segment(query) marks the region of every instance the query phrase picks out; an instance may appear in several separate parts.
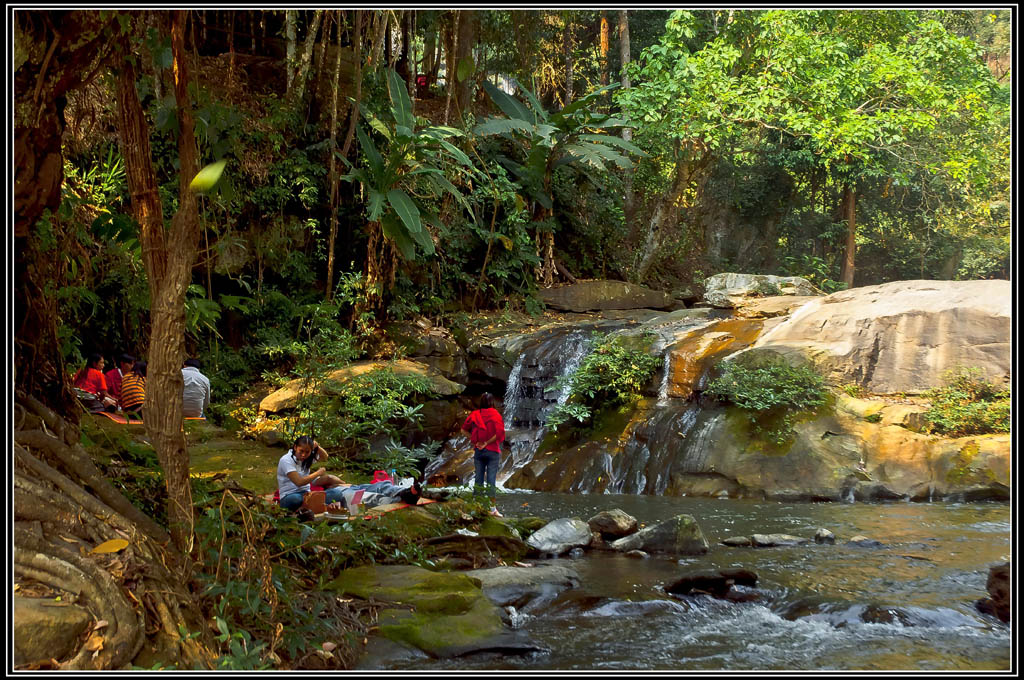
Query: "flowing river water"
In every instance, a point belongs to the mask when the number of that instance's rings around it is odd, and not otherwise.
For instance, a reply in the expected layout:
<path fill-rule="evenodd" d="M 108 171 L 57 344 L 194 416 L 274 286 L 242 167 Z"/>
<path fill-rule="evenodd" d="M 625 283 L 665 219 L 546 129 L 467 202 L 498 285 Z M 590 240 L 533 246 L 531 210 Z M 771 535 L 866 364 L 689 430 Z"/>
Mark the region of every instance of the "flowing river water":
<path fill-rule="evenodd" d="M 1011 652 L 1010 628 L 976 611 L 973 602 L 985 596 L 989 565 L 1011 558 L 1011 507 L 1001 503 L 788 503 L 741 500 L 606 494 L 580 495 L 514 491 L 500 495 L 497 503 L 503 513 L 587 519 L 602 510 L 620 508 L 648 525 L 683 512 L 695 516 L 711 547 L 708 554 L 681 559 L 658 557 L 640 560 L 602 551 L 590 551 L 580 559 L 558 558 L 558 562 L 572 565 L 579 572 L 580 586 L 515 614 L 516 624 L 546 651 L 521 656 L 485 654 L 452 659 L 418 660 L 406 666 L 419 669 L 574 670 L 952 670 L 970 671 L 1010 669 Z M 672 597 L 663 588 L 690 570 L 739 566 L 757 572 L 756 601 L 733 603 L 704 596 Z M 728 548 L 718 542 L 727 537 L 766 533 L 782 533 L 811 538 L 820 527 L 834 532 L 837 544 L 770 548 Z M 883 547 L 867 548 L 843 545 L 856 534 L 882 541 Z"/>

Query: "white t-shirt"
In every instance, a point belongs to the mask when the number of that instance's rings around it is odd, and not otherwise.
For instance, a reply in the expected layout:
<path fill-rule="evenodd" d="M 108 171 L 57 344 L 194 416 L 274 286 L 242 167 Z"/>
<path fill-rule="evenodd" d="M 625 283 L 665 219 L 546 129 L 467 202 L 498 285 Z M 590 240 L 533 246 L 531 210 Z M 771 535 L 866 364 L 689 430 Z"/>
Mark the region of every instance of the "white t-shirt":
<path fill-rule="evenodd" d="M 297 459 L 295 458 L 293 449 L 289 449 L 287 453 L 282 456 L 277 467 L 277 476 L 279 492 L 279 497 L 283 498 L 290 493 L 301 492 L 305 493 L 310 491 L 310 484 L 306 484 L 302 486 L 296 486 L 288 476 L 288 473 L 293 471 L 298 472 L 301 477 L 307 475 L 299 468 Z"/>
<path fill-rule="evenodd" d="M 183 416 L 188 417 L 203 417 L 205 410 L 209 407 L 211 399 L 211 392 L 210 381 L 197 368 L 189 366 L 182 369 L 184 387 L 183 402 Z"/>

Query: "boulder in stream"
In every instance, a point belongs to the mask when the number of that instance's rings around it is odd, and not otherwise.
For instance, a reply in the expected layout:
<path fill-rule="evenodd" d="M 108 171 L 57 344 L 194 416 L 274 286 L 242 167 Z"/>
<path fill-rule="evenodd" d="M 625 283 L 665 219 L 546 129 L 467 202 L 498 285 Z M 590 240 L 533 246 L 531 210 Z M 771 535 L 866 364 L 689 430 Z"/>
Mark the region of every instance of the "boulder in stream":
<path fill-rule="evenodd" d="M 702 570 L 689 573 L 678 579 L 670 585 L 665 586 L 666 592 L 678 595 L 688 595 L 696 591 L 704 592 L 718 598 L 725 598 L 734 585 L 751 586 L 757 585 L 757 574 L 749 570 L 740 568 L 729 568 L 718 570 Z"/>
<path fill-rule="evenodd" d="M 821 544 L 835 544 L 835 533 L 823 528 L 819 528 L 815 534 L 814 538 L 816 543 Z"/>
<path fill-rule="evenodd" d="M 548 602 L 564 591 L 577 587 L 580 581 L 577 571 L 569 565 L 549 563 L 541 563 L 528 568 L 505 566 L 464 572 L 467 576 L 478 579 L 481 583 L 484 595 L 493 603 L 502 607 L 512 606 L 521 612 L 526 608 L 535 608 L 539 602 Z"/>
<path fill-rule="evenodd" d="M 809 539 L 786 534 L 777 534 L 752 534 L 751 539 L 752 545 L 756 547 L 780 547 L 804 545 L 810 542 Z"/>
<path fill-rule="evenodd" d="M 624 552 L 636 550 L 684 555 L 706 554 L 709 547 L 708 543 L 695 519 L 691 515 L 682 514 L 641 530 L 636 533 L 617 540 L 610 544 L 613 549 Z"/>
<path fill-rule="evenodd" d="M 1005 623 L 1010 623 L 1011 616 L 1010 599 L 1010 562 L 1005 562 L 990 568 L 986 586 L 990 597 L 980 600 L 976 604 L 977 609 L 981 612 L 995 616 Z"/>
<path fill-rule="evenodd" d="M 615 509 L 603 511 L 590 518 L 587 522 L 592 531 L 599 532 L 604 539 L 616 539 L 636 532 L 638 523 L 636 519 L 620 509 Z"/>
<path fill-rule="evenodd" d="M 549 523 L 533 534 L 527 539 L 526 543 L 539 552 L 560 555 L 576 547 L 587 546 L 591 541 L 591 531 L 588 525 L 579 518 L 562 518 Z"/>
<path fill-rule="evenodd" d="M 868 538 L 868 537 L 862 535 L 858 535 L 851 538 L 846 544 L 849 546 L 869 548 L 883 547 L 883 543 L 877 540 Z"/>

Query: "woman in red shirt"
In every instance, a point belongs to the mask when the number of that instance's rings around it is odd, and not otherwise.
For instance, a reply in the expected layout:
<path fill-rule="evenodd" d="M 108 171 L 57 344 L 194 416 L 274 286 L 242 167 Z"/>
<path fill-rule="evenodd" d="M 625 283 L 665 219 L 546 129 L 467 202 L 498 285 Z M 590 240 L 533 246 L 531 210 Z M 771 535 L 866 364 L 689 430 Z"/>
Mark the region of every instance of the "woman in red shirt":
<path fill-rule="evenodd" d="M 505 438 L 505 431 L 502 416 L 493 406 L 493 397 L 489 392 L 480 396 L 479 408 L 471 413 L 462 426 L 462 430 L 468 433 L 474 449 L 475 477 L 475 486 L 479 489 L 486 479 L 493 505 L 496 498 L 496 477 L 500 461 L 500 447 Z M 492 507 L 491 515 L 501 516 L 497 509 Z"/>
<path fill-rule="evenodd" d="M 93 353 L 89 357 L 85 366 L 74 376 L 73 385 L 81 390 L 95 396 L 96 402 L 85 405 L 91 410 L 97 407 L 101 410 L 109 406 L 115 406 L 116 402 L 109 394 L 106 380 L 103 371 L 105 361 L 99 353 Z"/>

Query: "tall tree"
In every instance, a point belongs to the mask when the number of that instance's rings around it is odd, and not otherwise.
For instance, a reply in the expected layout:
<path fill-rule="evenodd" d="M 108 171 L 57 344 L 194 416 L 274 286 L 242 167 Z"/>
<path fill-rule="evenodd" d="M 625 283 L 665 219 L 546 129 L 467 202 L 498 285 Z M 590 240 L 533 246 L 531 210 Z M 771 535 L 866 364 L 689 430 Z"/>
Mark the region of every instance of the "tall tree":
<path fill-rule="evenodd" d="M 126 58 L 118 77 L 118 104 L 126 172 L 134 214 L 141 227 L 140 238 L 150 289 L 151 331 L 147 384 L 146 427 L 163 469 L 168 493 L 168 515 L 172 537 L 176 546 L 186 554 L 191 551 L 194 523 L 187 451 L 183 428 L 183 379 L 181 370 L 185 357 L 185 296 L 198 250 L 199 232 L 197 201 L 190 184 L 198 170 L 192 106 L 188 92 L 188 69 L 184 47 L 185 12 L 175 10 L 171 17 L 171 44 L 173 59 L 173 81 L 178 116 L 179 206 L 168 229 L 165 225 L 150 149 L 148 127 L 136 90 L 136 74 L 133 60 Z"/>

